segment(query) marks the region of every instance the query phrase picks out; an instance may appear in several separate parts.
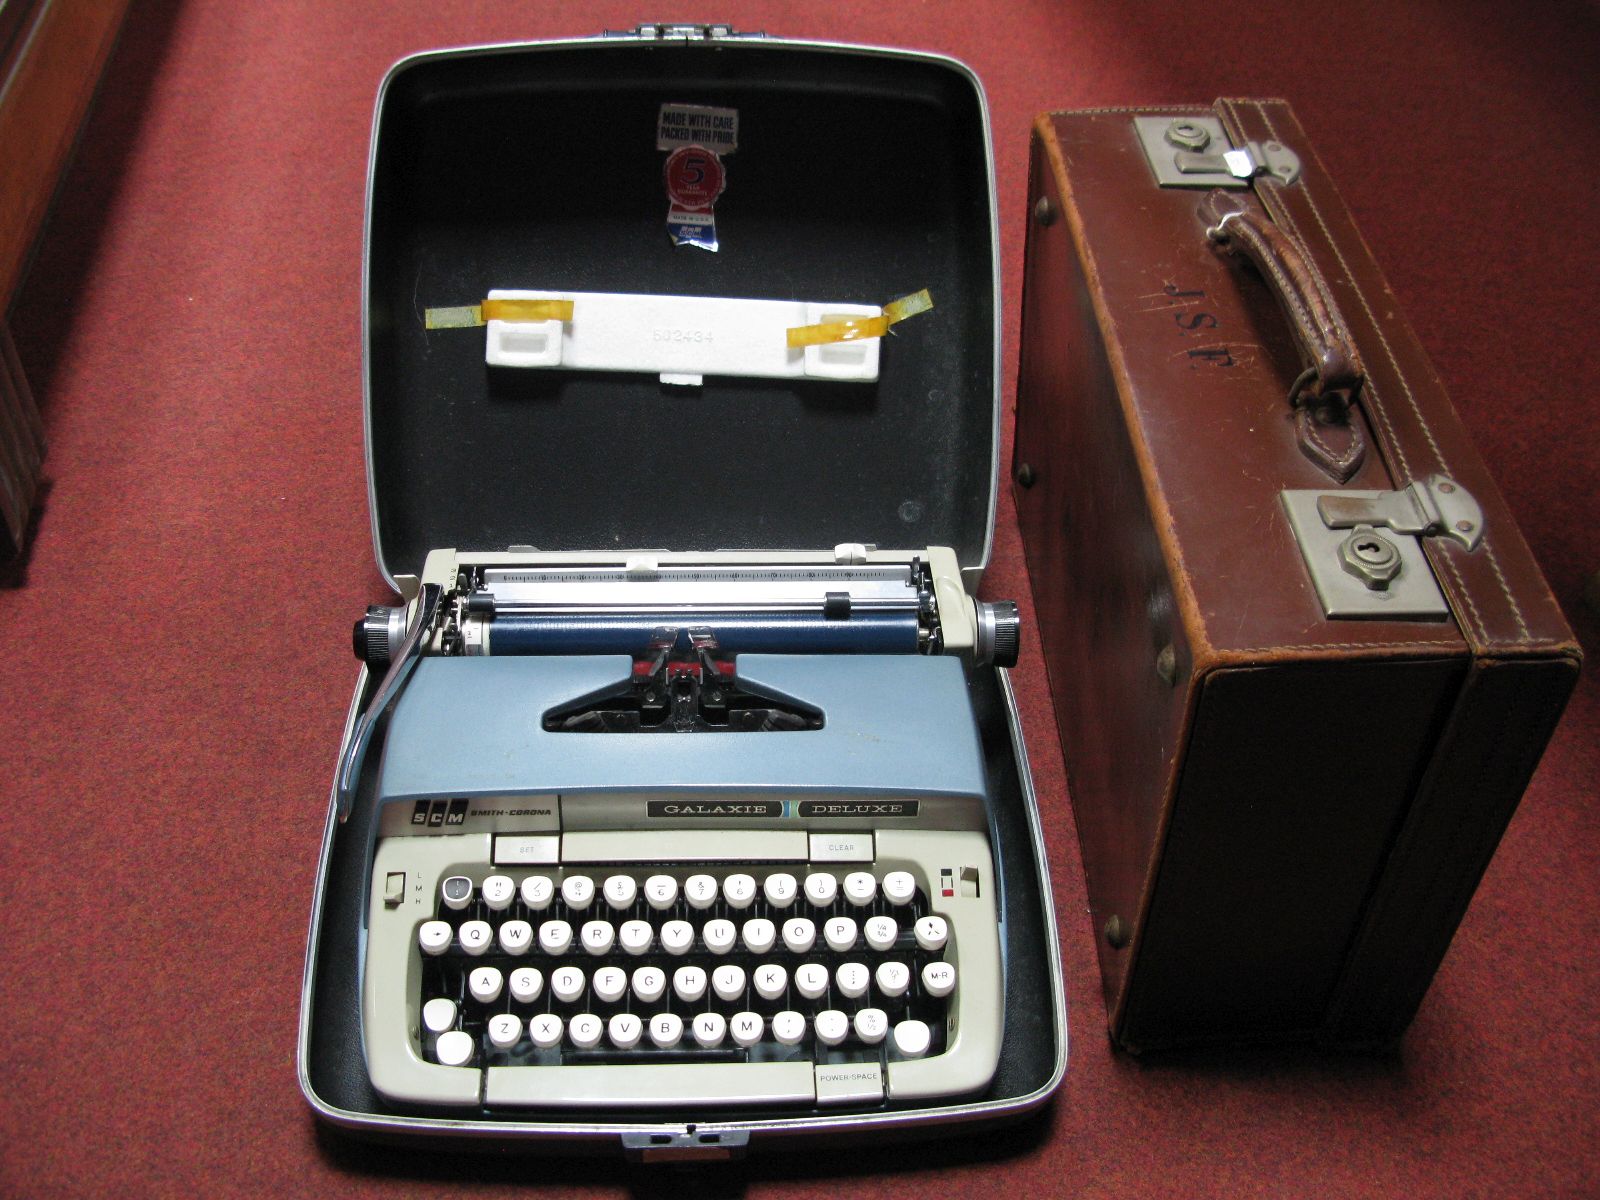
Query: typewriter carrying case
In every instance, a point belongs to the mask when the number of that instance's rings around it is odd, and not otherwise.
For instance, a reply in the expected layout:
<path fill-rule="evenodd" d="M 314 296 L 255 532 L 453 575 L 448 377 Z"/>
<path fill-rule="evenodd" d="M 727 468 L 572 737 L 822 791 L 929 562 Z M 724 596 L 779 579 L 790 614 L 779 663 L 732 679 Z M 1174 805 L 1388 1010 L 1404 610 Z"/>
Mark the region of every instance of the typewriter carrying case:
<path fill-rule="evenodd" d="M 364 271 L 365 407 L 369 497 L 378 565 L 395 589 L 414 596 L 425 555 L 438 546 L 474 551 L 830 551 L 841 544 L 953 547 L 968 591 L 975 591 L 991 550 L 998 454 L 998 253 L 987 109 L 979 81 L 962 64 L 931 54 L 775 40 L 715 26 L 644 26 L 629 35 L 422 53 L 397 63 L 379 88 L 371 150 Z M 954 1099 L 854 1109 L 803 1107 L 692 1110 L 421 1110 L 388 1104 L 370 1084 L 363 1062 L 360 967 L 381 724 L 346 821 L 330 803 L 309 937 L 297 1059 L 302 1092 L 329 1123 L 380 1140 L 420 1138 L 654 1159 L 714 1157 L 861 1134 L 879 1140 L 1019 1117 L 1048 1099 L 1065 1071 L 1067 1030 L 1053 909 L 1038 815 L 1011 688 L 1003 668 L 977 665 L 965 673 L 987 781 L 1000 917 L 1005 1019 L 998 1069 L 987 1091 Z M 542 373 L 486 370 L 483 332 L 424 329 L 424 308 L 467 303 L 505 287 L 674 296 L 885 300 L 926 287 L 935 307 L 886 338 L 882 376 L 866 389 L 813 380 L 710 378 L 691 388 L 621 371 Z M 715 210 L 717 251 L 670 240 L 657 124 L 664 103 L 738 111 L 737 142 Z M 344 730 L 348 746 L 378 679 L 363 667 Z"/>
<path fill-rule="evenodd" d="M 1292 111 L 1281 101 L 1224 100 L 1209 108 L 1106 109 L 1041 115 L 1034 128 L 1015 462 L 1017 504 L 1069 776 L 1114 1042 L 1133 1051 L 1207 1042 L 1305 1039 L 1372 1045 L 1394 1040 L 1411 1021 L 1575 683 L 1581 654 L 1513 519 Z"/>

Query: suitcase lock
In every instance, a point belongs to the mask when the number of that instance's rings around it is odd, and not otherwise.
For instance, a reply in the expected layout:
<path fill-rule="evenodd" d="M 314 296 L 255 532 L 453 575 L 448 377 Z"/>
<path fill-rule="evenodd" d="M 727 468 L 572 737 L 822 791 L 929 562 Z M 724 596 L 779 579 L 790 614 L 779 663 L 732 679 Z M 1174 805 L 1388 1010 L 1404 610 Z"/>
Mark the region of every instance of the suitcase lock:
<path fill-rule="evenodd" d="M 1264 143 L 1248 141 L 1241 147 L 1233 147 L 1220 121 L 1211 115 L 1135 116 L 1134 126 L 1142 148 L 1160 187 L 1247 189 L 1255 176 L 1268 176 L 1283 186 L 1293 184 L 1300 176 L 1301 162 L 1293 150 L 1274 140 Z"/>
<path fill-rule="evenodd" d="M 1445 619 L 1450 610 L 1422 550 L 1421 537 L 1449 536 L 1471 552 L 1482 542 L 1483 516 L 1472 494 L 1440 474 L 1393 491 L 1348 490 L 1339 492 L 1316 490 L 1285 490 L 1281 494 L 1288 518 L 1327 618 Z"/>

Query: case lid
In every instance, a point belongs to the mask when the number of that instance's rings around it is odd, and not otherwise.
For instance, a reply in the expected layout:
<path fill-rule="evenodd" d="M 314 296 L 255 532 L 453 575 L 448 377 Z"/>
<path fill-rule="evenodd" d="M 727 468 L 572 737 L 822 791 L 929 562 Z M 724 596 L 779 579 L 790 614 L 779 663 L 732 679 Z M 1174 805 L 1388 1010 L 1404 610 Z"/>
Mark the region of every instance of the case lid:
<path fill-rule="evenodd" d="M 949 544 L 972 580 L 987 562 L 993 522 L 998 445 L 997 241 L 987 109 L 977 77 L 956 61 L 918 53 L 719 36 L 667 40 L 637 36 L 434 52 L 397 63 L 379 91 L 371 154 L 365 256 L 365 395 L 369 493 L 378 561 L 386 576 L 418 572 L 430 548 L 576 550 L 815 550 L 855 541 L 896 549 Z M 496 287 L 879 304 L 926 287 L 936 307 L 883 338 L 877 383 L 707 377 L 699 389 L 668 388 L 652 375 L 485 367 L 482 329 L 424 329 L 424 308 L 477 303 Z M 656 123 L 663 103 L 737 109 L 739 126 L 716 216 L 719 252 L 672 244 Z"/>

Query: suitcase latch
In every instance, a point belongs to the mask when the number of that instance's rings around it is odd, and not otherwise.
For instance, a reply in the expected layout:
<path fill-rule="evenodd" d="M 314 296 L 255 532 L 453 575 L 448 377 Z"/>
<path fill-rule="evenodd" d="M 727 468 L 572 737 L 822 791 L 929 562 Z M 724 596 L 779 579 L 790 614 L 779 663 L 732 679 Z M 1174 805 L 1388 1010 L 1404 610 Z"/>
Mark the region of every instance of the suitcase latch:
<path fill-rule="evenodd" d="M 1213 117 L 1184 115 L 1134 118 L 1135 127 L 1148 160 L 1161 187 L 1245 189 L 1256 176 L 1268 175 L 1284 186 L 1295 182 L 1300 172 L 1300 160 L 1292 150 L 1277 141 L 1248 142 L 1242 147 L 1233 147 L 1219 120 Z"/>
<path fill-rule="evenodd" d="M 1480 544 L 1483 532 L 1482 509 L 1468 491 L 1440 474 L 1393 491 L 1349 490 L 1332 493 L 1320 490 L 1286 490 L 1281 493 L 1283 504 L 1327 618 L 1445 619 L 1450 610 L 1422 551 L 1421 537 L 1449 536 L 1470 552 Z"/>

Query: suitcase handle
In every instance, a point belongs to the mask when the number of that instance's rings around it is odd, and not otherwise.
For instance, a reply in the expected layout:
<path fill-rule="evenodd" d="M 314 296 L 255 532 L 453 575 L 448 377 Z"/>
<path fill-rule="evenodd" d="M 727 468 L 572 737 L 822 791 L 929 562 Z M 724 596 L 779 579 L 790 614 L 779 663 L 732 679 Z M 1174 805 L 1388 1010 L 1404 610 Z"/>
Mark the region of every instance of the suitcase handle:
<path fill-rule="evenodd" d="M 1354 475 L 1365 459 L 1366 443 L 1358 423 L 1351 419 L 1350 409 L 1359 396 L 1365 380 L 1364 366 L 1336 303 L 1292 237 L 1238 196 L 1219 189 L 1205 197 L 1199 208 L 1210 241 L 1225 252 L 1242 254 L 1259 269 L 1289 320 L 1307 366 L 1292 385 L 1288 399 L 1295 412 L 1296 438 L 1305 455 L 1341 484 Z M 1331 427 L 1341 427 L 1348 432 L 1342 448 L 1331 444 L 1324 432 Z"/>

